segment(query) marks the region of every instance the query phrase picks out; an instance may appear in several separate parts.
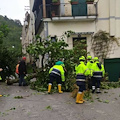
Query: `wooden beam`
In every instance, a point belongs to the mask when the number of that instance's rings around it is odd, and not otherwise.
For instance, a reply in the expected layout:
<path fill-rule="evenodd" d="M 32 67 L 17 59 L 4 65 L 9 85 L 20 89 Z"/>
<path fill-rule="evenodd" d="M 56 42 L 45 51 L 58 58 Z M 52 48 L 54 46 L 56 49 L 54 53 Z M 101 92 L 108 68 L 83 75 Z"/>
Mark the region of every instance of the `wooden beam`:
<path fill-rule="evenodd" d="M 43 0 L 43 18 L 46 18 L 46 0 Z"/>

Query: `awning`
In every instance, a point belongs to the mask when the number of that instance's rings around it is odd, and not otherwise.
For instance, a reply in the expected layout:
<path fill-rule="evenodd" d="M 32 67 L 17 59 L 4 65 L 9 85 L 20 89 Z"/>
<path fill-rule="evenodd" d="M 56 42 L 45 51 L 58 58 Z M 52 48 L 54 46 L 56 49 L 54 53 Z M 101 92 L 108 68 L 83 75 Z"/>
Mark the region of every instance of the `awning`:
<path fill-rule="evenodd" d="M 75 35 L 90 35 L 95 33 L 93 32 L 76 32 L 71 34 Z"/>

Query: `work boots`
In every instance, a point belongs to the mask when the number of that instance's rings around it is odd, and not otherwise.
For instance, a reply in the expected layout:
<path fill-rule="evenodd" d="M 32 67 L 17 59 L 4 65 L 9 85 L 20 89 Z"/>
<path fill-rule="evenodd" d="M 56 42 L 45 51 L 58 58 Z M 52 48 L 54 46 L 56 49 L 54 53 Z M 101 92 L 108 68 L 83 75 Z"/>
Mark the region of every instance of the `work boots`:
<path fill-rule="evenodd" d="M 92 86 L 92 93 L 95 93 L 95 86 Z"/>
<path fill-rule="evenodd" d="M 48 94 L 50 94 L 52 85 L 53 84 L 49 83 L 48 88 Z"/>
<path fill-rule="evenodd" d="M 61 84 L 58 84 L 58 91 L 60 94 L 64 92 L 62 91 L 61 90 Z"/>
<path fill-rule="evenodd" d="M 100 88 L 97 88 L 96 94 L 97 92 L 97 94 L 101 93 Z"/>
<path fill-rule="evenodd" d="M 82 104 L 83 102 L 83 98 L 82 93 L 77 93 L 76 102 L 76 104 Z"/>

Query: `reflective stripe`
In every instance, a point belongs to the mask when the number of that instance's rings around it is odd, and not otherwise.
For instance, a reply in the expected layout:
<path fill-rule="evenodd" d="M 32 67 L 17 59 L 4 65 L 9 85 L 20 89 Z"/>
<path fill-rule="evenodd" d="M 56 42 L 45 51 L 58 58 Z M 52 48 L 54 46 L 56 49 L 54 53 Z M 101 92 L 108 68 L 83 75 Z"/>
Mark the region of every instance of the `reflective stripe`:
<path fill-rule="evenodd" d="M 56 74 L 60 76 L 60 74 L 54 71 L 52 71 L 50 72 Z"/>
<path fill-rule="evenodd" d="M 93 77 L 99 78 L 102 77 L 102 72 L 100 71 L 96 71 L 94 72 L 93 73 Z"/>
<path fill-rule="evenodd" d="M 103 76 L 101 76 L 93 75 L 93 77 L 98 77 L 99 78 Z"/>
<path fill-rule="evenodd" d="M 77 92 L 80 94 L 82 94 L 82 92 Z"/>
<path fill-rule="evenodd" d="M 49 85 L 52 85 L 52 83 L 49 83 Z"/>
<path fill-rule="evenodd" d="M 79 73 L 76 75 L 83 75 L 85 74 Z"/>
<path fill-rule="evenodd" d="M 54 71 L 60 74 L 60 70 L 55 68 L 54 67 L 52 71 Z"/>
<path fill-rule="evenodd" d="M 85 81 L 85 79 L 76 79 L 76 81 Z"/>
<path fill-rule="evenodd" d="M 95 90 L 95 86 L 92 86 L 92 89 Z"/>

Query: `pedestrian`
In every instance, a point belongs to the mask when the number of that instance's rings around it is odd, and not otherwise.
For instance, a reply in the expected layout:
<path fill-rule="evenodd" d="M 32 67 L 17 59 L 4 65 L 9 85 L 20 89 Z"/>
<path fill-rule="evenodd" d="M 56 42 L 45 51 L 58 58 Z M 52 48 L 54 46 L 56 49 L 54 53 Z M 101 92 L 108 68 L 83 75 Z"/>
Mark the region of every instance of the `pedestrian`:
<path fill-rule="evenodd" d="M 49 71 L 49 77 L 50 79 L 48 87 L 48 93 L 52 92 L 51 91 L 51 88 L 54 80 L 55 81 L 56 81 L 58 85 L 58 91 L 59 93 L 63 93 L 63 91 L 61 91 L 61 86 L 63 81 L 64 83 L 65 79 L 65 78 L 63 66 L 63 62 L 60 62 L 58 63 L 52 67 Z"/>
<path fill-rule="evenodd" d="M 0 68 L 0 72 L 4 69 Z M 0 80 L 2 80 L 1 76 L 0 75 Z M 2 97 L 1 93 L 0 96 L 1 97 Z"/>
<path fill-rule="evenodd" d="M 101 93 L 100 90 L 100 85 L 101 81 L 104 76 L 105 72 L 103 64 L 100 63 L 98 57 L 94 57 L 94 64 L 92 66 L 93 74 L 92 87 L 92 93 L 94 93 L 96 89 L 97 88 L 96 94 L 97 93 Z"/>
<path fill-rule="evenodd" d="M 88 84 L 88 88 L 89 90 L 92 89 L 92 76 L 91 78 L 92 74 L 92 66 L 94 62 L 95 61 L 93 61 L 91 56 L 87 56 L 87 66 L 86 64 L 87 67 L 90 71 L 91 76 L 88 76 L 87 78 Z"/>
<path fill-rule="evenodd" d="M 23 86 L 21 85 L 26 86 L 27 85 L 25 79 L 24 78 L 26 75 L 27 74 L 26 65 L 25 60 L 26 62 L 26 57 L 22 57 L 22 60 L 20 62 L 18 70 L 19 70 L 19 75 L 20 77 L 19 82 L 19 86 Z"/>
<path fill-rule="evenodd" d="M 80 104 L 84 102 L 86 100 L 83 99 L 84 95 L 84 91 L 86 90 L 86 76 L 90 75 L 90 71 L 89 70 L 86 66 L 84 62 L 85 62 L 85 58 L 86 57 L 82 56 L 78 59 L 80 60 L 80 64 L 75 68 L 76 70 L 76 83 L 79 88 L 79 90 L 77 94 L 76 101 L 77 104 Z"/>

